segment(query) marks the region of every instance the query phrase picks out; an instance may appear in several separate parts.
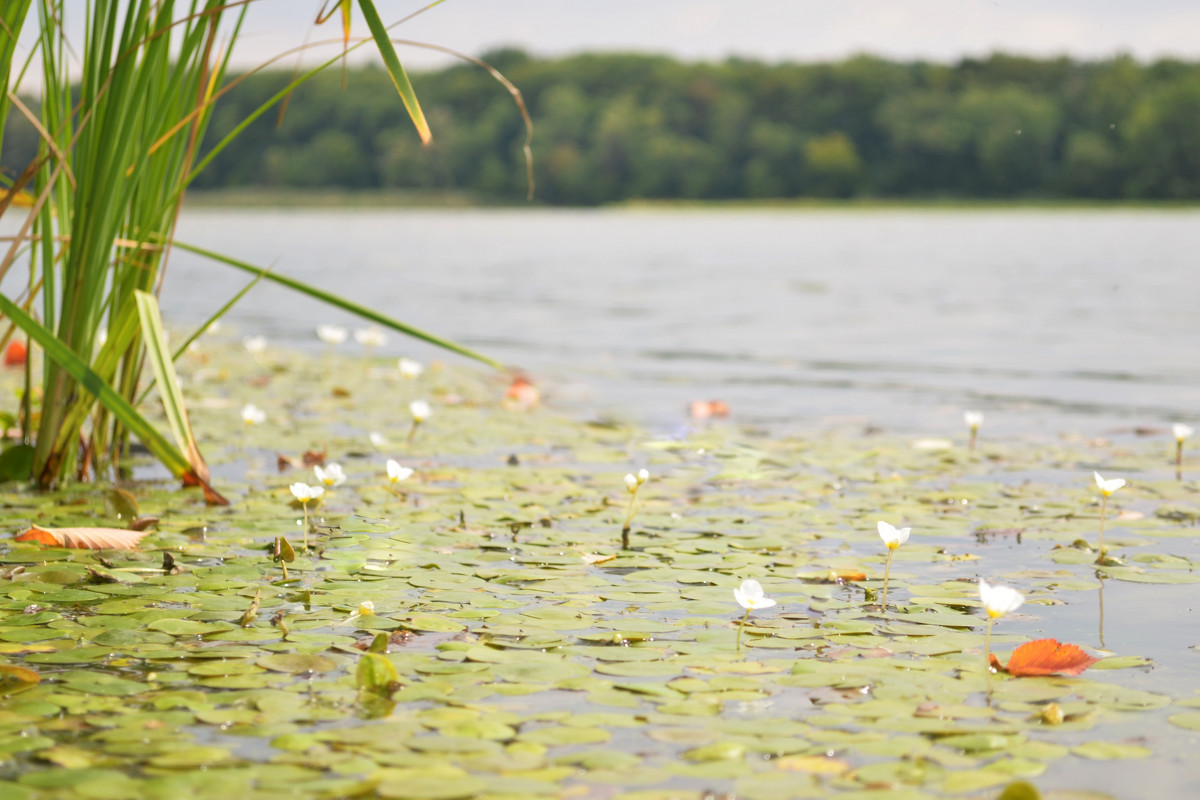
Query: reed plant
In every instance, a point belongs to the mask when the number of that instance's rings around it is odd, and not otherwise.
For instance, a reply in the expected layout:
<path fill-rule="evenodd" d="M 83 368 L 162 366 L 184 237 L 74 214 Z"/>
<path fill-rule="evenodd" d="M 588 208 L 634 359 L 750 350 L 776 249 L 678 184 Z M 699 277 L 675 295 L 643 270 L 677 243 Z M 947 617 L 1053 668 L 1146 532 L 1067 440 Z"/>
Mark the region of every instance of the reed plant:
<path fill-rule="evenodd" d="M 185 484 L 202 486 L 210 503 L 225 502 L 209 485 L 207 468 L 194 441 L 172 363 L 184 347 L 169 351 L 156 301 L 165 277 L 183 195 L 199 171 L 251 121 L 287 97 L 293 87 L 338 61 L 337 56 L 299 75 L 222 140 L 201 153 L 204 134 L 220 96 L 229 89 L 225 74 L 242 25 L 255 0 L 206 0 L 93 0 L 87 4 L 82 48 L 64 36 L 64 0 L 17 0 L 0 4 L 0 77 L 9 88 L 37 70 L 42 91 L 38 103 L 26 103 L 10 88 L 0 99 L 0 132 L 9 114 L 20 113 L 37 129 L 41 140 L 37 156 L 20 175 L 7 177 L 0 214 L 24 214 L 0 261 L 0 280 L 18 263 L 29 264 L 28 281 L 19 292 L 0 293 L 0 311 L 10 322 L 0 330 L 0 346 L 18 331 L 42 347 L 40 370 L 26 359 L 26 388 L 19 418 L 24 442 L 1 457 L 7 465 L 28 463 L 29 475 L 39 487 L 48 488 L 65 479 L 108 475 L 119 469 L 132 434 Z M 192 251 L 316 297 L 386 326 L 494 365 L 488 358 L 328 293 L 193 245 Z M 431 135 L 415 95 L 372 0 L 356 0 L 374 41 L 422 140 Z M 156 429 L 138 407 L 150 381 L 155 384 L 168 416 L 168 435 Z M 35 45 L 18 62 L 18 36 L 36 30 Z M 342 11 L 348 47 L 351 0 L 337 0 L 332 11 Z M 194 338 L 233 304 L 235 297 L 189 338 Z"/>

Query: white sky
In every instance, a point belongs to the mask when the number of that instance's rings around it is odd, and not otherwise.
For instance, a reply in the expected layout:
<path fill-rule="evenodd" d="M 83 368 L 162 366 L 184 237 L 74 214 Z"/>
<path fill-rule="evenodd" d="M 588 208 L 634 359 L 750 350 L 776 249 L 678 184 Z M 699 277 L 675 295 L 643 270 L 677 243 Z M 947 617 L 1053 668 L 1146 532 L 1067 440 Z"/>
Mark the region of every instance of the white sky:
<path fill-rule="evenodd" d="M 919 58 L 946 62 L 999 50 L 1038 56 L 1072 55 L 1091 59 L 1125 52 L 1144 60 L 1168 56 L 1200 59 L 1200 3 L 1195 0 L 602 0 L 448 0 L 395 30 L 400 37 L 441 44 L 477 55 L 495 46 L 516 45 L 543 56 L 589 50 L 627 50 L 668 53 L 690 59 L 719 59 L 733 54 L 763 60 L 831 60 L 863 51 L 902 59 Z M 278 52 L 301 41 L 320 3 L 316 0 L 259 0 L 249 13 L 242 57 Z M 376 0 L 384 22 L 394 21 L 425 4 L 408 0 Z M 313 33 L 315 40 L 338 36 L 337 29 L 332 21 Z M 368 34 L 355 6 L 354 34 Z M 403 51 L 401 56 L 416 65 L 429 57 Z"/>
<path fill-rule="evenodd" d="M 1200 60 L 1200 3 L 1196 0 L 602 0 L 448 0 L 395 30 L 395 36 L 443 45 L 478 56 L 496 46 L 515 45 L 538 55 L 558 55 L 586 50 L 613 50 L 667 53 L 691 60 L 711 60 L 733 55 L 769 61 L 834 60 L 862 51 L 899 59 L 919 58 L 947 62 L 997 51 L 1031 55 L 1101 58 L 1124 52 L 1146 61 L 1166 56 Z M 312 24 L 321 0 L 254 0 L 234 58 L 237 66 L 252 66 L 305 42 L 340 38 L 340 21 L 335 19 L 315 30 Z M 426 4 L 412 0 L 375 0 L 384 22 L 396 21 Z M 400 50 L 402 61 L 414 69 L 444 63 L 445 58 L 406 48 Z M 76 43 L 85 0 L 66 0 L 68 29 Z M 353 34 L 365 37 L 369 33 L 355 3 Z M 314 52 L 334 54 L 338 44 Z"/>

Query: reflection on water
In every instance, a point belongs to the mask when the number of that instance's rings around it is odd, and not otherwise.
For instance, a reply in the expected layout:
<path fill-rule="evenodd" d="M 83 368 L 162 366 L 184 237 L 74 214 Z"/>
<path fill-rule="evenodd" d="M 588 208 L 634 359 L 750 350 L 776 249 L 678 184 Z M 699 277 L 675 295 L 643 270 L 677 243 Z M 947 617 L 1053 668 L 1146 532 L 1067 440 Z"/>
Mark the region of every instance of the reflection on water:
<path fill-rule="evenodd" d="M 179 236 L 338 292 L 532 371 L 549 385 L 551 399 L 667 425 L 678 424 L 691 400 L 720 398 L 745 422 L 802 424 L 832 418 L 910 429 L 959 429 L 963 407 L 989 410 L 989 433 L 1085 430 L 1195 418 L 1200 405 L 1200 364 L 1192 355 L 1200 330 L 1200 284 L 1190 259 L 1200 248 L 1200 213 L 1192 211 L 939 211 L 477 210 L 201 211 L 185 213 Z M 232 318 L 241 330 L 318 347 L 313 331 L 317 322 L 355 323 L 285 290 L 264 285 L 255 289 Z M 163 301 L 168 320 L 198 321 L 232 296 L 245 276 L 177 251 Z M 381 353 L 437 357 L 430 349 L 392 337 Z"/>

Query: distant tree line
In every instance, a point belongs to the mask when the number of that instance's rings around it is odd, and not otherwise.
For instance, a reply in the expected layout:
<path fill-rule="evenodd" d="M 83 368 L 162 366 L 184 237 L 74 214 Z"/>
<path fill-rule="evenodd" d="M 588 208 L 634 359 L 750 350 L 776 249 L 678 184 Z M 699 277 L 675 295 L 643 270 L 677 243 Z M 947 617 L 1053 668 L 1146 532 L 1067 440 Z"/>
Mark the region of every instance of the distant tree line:
<path fill-rule="evenodd" d="M 639 198 L 712 199 L 821 197 L 1200 199 L 1200 65 L 1169 59 L 1145 65 L 1127 57 L 1091 62 L 996 55 L 950 65 L 856 57 L 838 63 L 770 64 L 734 58 L 721 63 L 686 63 L 666 57 L 628 54 L 593 54 L 554 59 L 533 58 L 518 50 L 501 50 L 485 57 L 521 89 L 533 119 L 537 200 L 543 203 L 589 205 Z M 195 188 L 270 187 L 463 191 L 485 198 L 519 201 L 526 193 L 522 120 L 508 93 L 478 66 L 462 65 L 412 76 L 436 138 L 432 147 L 421 147 L 384 71 L 373 68 L 351 69 L 344 87 L 341 72 L 334 69 L 297 89 L 280 124 L 273 110 L 251 126 L 199 176 Z M 252 75 L 223 100 L 205 142 L 209 146 L 287 82 L 287 72 Z M 33 138 L 15 114 L 0 160 L 11 175 L 32 155 Z"/>

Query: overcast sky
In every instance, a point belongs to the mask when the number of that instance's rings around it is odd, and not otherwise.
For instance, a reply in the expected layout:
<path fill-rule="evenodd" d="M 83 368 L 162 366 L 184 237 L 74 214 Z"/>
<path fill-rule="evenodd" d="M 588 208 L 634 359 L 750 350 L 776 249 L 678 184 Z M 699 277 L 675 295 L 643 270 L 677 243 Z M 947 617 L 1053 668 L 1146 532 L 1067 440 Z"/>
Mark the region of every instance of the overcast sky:
<path fill-rule="evenodd" d="M 537 55 L 559 55 L 587 50 L 665 53 L 691 60 L 718 60 L 733 55 L 773 62 L 831 60 L 865 52 L 900 59 L 923 59 L 946 62 L 1000 51 L 1037 56 L 1068 55 L 1079 58 L 1103 58 L 1124 52 L 1144 61 L 1169 56 L 1200 61 L 1200 0 L 448 0 L 394 29 L 396 37 L 443 45 L 476 56 L 498 46 L 519 46 Z M 305 43 L 340 39 L 340 23 L 337 18 L 316 29 L 313 24 L 322 0 L 253 0 L 235 54 L 235 67 L 251 67 Z M 375 0 L 385 23 L 397 21 L 427 4 L 413 0 Z M 80 50 L 84 0 L 65 0 L 69 37 Z M 411 69 L 440 65 L 446 57 L 402 47 L 401 58 Z M 365 37 L 369 33 L 355 2 L 352 34 Z M 312 57 L 337 53 L 339 43 L 308 50 Z M 288 56 L 280 64 L 291 68 L 296 59 Z M 358 60 L 374 56 L 364 47 Z"/>
<path fill-rule="evenodd" d="M 606 0 L 448 0 L 395 30 L 397 36 L 440 44 L 477 55 L 499 45 L 517 45 L 542 56 L 589 50 L 626 50 L 667 53 L 690 59 L 717 59 L 735 55 L 771 61 L 837 59 L 853 53 L 868 52 L 902 59 L 921 58 L 946 62 L 999 50 L 1039 56 L 1068 55 L 1096 59 L 1126 52 L 1142 60 L 1169 56 L 1200 59 L 1200 2 L 1193 0 Z M 250 60 L 300 44 L 320 3 L 316 0 L 260 0 L 250 9 L 241 57 Z M 405 0 L 376 0 L 385 22 L 395 21 L 424 4 Z M 316 41 L 338 36 L 333 20 L 311 34 Z M 427 56 L 401 50 L 410 64 L 426 63 Z M 356 6 L 354 33 L 368 33 Z"/>

